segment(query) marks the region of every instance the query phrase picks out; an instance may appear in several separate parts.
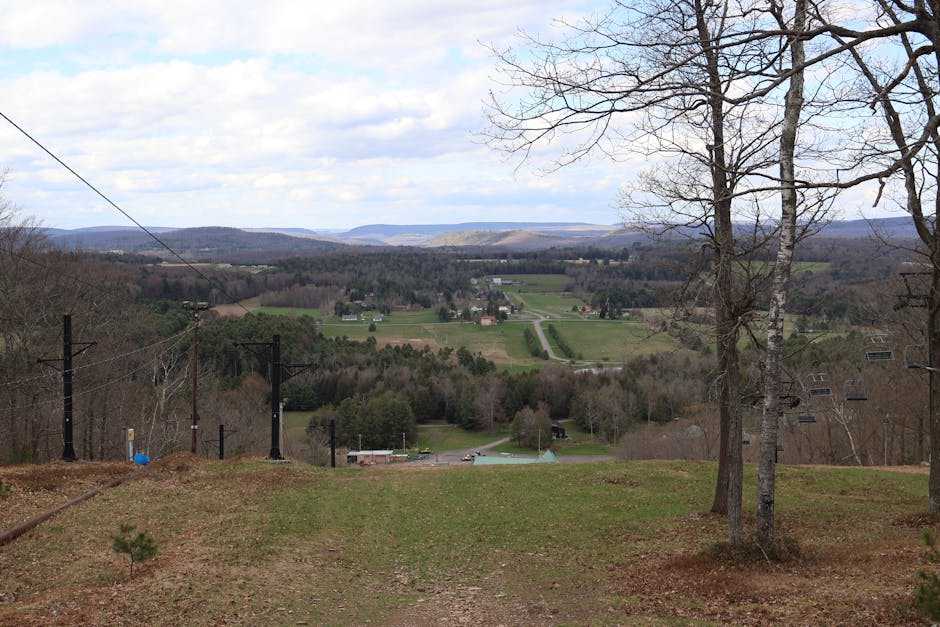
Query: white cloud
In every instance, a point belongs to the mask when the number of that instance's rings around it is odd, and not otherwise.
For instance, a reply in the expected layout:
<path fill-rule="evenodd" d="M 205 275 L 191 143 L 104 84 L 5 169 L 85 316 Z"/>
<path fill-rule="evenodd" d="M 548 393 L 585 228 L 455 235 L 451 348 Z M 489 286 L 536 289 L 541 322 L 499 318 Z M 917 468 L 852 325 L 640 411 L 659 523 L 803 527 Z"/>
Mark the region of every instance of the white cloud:
<path fill-rule="evenodd" d="M 0 1 L 0 49 L 25 61 L 0 81 L 3 111 L 24 125 L 139 218 L 149 224 L 338 227 L 373 222 L 431 222 L 488 219 L 551 219 L 617 222 L 617 210 L 612 207 L 619 187 L 637 166 L 595 161 L 546 176 L 519 169 L 476 142 L 470 133 L 482 127 L 481 102 L 491 87 L 491 60 L 479 41 L 505 42 L 519 28 L 545 32 L 554 17 L 589 10 L 592 1 L 417 0 L 328 2 L 207 0 L 203 2 Z M 37 214 L 51 225 L 73 226 L 121 220 L 8 126 L 0 129 L 0 153 L 13 175 L 5 191 L 26 212 Z"/>

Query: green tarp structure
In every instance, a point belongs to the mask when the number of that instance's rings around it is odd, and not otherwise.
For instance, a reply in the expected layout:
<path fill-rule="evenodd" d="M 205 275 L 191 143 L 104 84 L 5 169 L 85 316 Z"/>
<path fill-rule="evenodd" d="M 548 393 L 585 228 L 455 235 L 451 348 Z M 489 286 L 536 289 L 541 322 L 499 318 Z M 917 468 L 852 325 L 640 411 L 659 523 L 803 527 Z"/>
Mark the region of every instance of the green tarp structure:
<path fill-rule="evenodd" d="M 545 463 L 558 463 L 558 458 L 552 450 L 548 450 L 538 456 L 520 456 L 500 454 L 495 454 L 479 455 L 474 458 L 473 465 L 505 465 L 522 464 Z"/>

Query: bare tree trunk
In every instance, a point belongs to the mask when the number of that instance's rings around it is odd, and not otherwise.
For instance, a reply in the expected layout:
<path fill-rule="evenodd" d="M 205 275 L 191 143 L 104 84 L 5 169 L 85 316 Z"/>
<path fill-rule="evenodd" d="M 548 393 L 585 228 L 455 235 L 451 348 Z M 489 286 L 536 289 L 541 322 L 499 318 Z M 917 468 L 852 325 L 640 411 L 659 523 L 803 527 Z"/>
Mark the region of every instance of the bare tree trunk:
<path fill-rule="evenodd" d="M 930 466 L 928 488 L 928 511 L 932 513 L 940 512 L 940 395 L 936 387 L 940 382 L 940 373 L 933 369 L 937 367 L 936 356 L 940 354 L 940 266 L 938 266 L 938 258 L 934 256 L 932 272 L 932 282 L 928 305 L 928 334 L 927 341 L 929 345 L 930 365 L 932 369 L 928 372 L 929 380 L 929 438 Z M 937 254 L 937 243 L 940 239 L 934 238 L 934 255 Z"/>
<path fill-rule="evenodd" d="M 803 71 L 793 73 L 786 96 L 780 143 L 781 213 L 779 231 L 779 245 L 773 273 L 773 290 L 771 295 L 768 316 L 764 409 L 761 422 L 757 496 L 757 540 L 765 548 L 774 542 L 775 471 L 779 420 L 782 415 L 779 396 L 784 354 L 784 322 L 795 241 L 798 197 L 795 186 L 795 147 L 803 101 Z M 801 67 L 805 58 L 802 40 L 797 36 L 791 42 L 791 67 Z M 800 34 L 805 28 L 806 0 L 796 0 L 793 30 Z"/>
<path fill-rule="evenodd" d="M 711 169 L 713 204 L 713 217 L 716 235 L 717 260 L 715 290 L 716 321 L 718 364 L 721 380 L 719 395 L 720 437 L 718 477 L 712 511 L 727 513 L 729 541 L 734 545 L 741 542 L 741 490 L 743 474 L 740 414 L 737 401 L 738 363 L 738 327 L 735 312 L 735 302 L 733 264 L 735 248 L 731 211 L 732 200 L 725 149 L 724 128 L 725 122 L 721 75 L 713 39 L 706 20 L 706 11 L 700 0 L 695 0 L 696 22 L 699 40 L 706 62 L 710 94 L 709 108 L 713 144 L 711 148 Z"/>

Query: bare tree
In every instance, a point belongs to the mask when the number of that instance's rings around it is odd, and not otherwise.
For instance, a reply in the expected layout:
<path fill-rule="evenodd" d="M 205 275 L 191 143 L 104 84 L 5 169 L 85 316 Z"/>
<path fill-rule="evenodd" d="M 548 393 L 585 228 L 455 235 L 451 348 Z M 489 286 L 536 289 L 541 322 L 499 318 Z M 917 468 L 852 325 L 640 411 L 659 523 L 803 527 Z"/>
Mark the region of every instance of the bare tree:
<path fill-rule="evenodd" d="M 490 375 L 482 380 L 477 389 L 474 404 L 480 427 L 491 432 L 495 431 L 496 424 L 503 416 L 503 408 L 502 401 L 505 394 L 505 386 L 502 380 L 498 377 Z"/>
<path fill-rule="evenodd" d="M 777 432 L 780 416 L 780 383 L 784 357 L 784 320 L 796 235 L 798 200 L 795 178 L 795 151 L 801 111 L 803 106 L 804 72 L 800 70 L 792 74 L 785 100 L 780 142 L 781 213 L 777 255 L 773 273 L 773 285 L 768 312 L 764 404 L 760 434 L 760 450 L 758 467 L 757 532 L 758 542 L 765 546 L 772 544 L 774 527 L 775 469 L 778 441 Z M 801 67 L 805 59 L 804 45 L 801 37 L 806 25 L 806 0 L 795 0 L 792 30 L 795 34 L 789 44 L 792 67 Z M 781 27 L 786 27 L 781 9 L 777 13 Z"/>
<path fill-rule="evenodd" d="M 739 405 L 738 341 L 743 328 L 754 315 L 756 286 L 765 278 L 746 262 L 753 252 L 766 244 L 767 236 L 760 227 L 760 203 L 752 203 L 754 230 L 741 240 L 734 225 L 735 198 L 748 194 L 749 178 L 773 164 L 778 123 L 755 96 L 731 103 L 730 95 L 746 90 L 775 68 L 782 51 L 776 45 L 777 29 L 764 29 L 765 12 L 757 2 L 711 3 L 700 0 L 657 0 L 641 3 L 617 2 L 613 11 L 599 20 L 568 26 L 573 36 L 563 44 L 547 43 L 528 37 L 527 44 L 538 60 L 522 64 L 510 51 L 497 52 L 501 68 L 512 89 L 524 89 L 528 97 L 512 107 L 493 98 L 490 137 L 500 148 L 526 156 L 534 145 L 557 138 L 569 143 L 573 132 L 583 130 L 585 140 L 564 146 L 557 168 L 596 152 L 614 156 L 630 151 L 672 162 L 644 175 L 639 185 L 624 194 L 624 209 L 650 230 L 704 237 L 712 256 L 712 301 L 714 306 L 720 419 L 719 470 L 712 511 L 728 513 L 730 541 L 741 542 L 741 419 Z"/>
<path fill-rule="evenodd" d="M 923 248 L 912 252 L 919 254 L 926 260 L 930 276 L 926 296 L 927 321 L 926 336 L 929 385 L 928 418 L 930 438 L 930 476 L 928 492 L 929 512 L 940 512 L 940 371 L 935 363 L 940 351 L 940 235 L 936 221 L 940 215 L 940 120 L 936 100 L 940 85 L 940 5 L 935 1 L 918 1 L 910 4 L 896 0 L 875 0 L 876 22 L 885 29 L 894 29 L 897 33 L 874 49 L 881 61 L 876 61 L 857 46 L 849 48 L 855 66 L 869 88 L 868 105 L 872 111 L 880 110 L 885 133 L 867 136 L 858 148 L 854 166 L 861 170 L 874 171 L 860 176 L 879 180 L 878 204 L 886 190 L 891 193 L 891 177 L 899 177 L 902 182 L 898 204 L 910 215 Z M 831 36 L 840 46 L 846 46 L 845 35 L 834 28 Z M 900 64 L 891 62 L 899 57 Z"/>

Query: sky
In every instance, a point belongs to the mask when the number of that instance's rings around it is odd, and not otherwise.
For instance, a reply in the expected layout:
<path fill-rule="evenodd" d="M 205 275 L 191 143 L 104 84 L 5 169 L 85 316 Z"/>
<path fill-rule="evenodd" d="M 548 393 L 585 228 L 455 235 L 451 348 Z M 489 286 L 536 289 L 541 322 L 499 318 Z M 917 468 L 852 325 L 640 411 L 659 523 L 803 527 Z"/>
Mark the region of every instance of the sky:
<path fill-rule="evenodd" d="M 559 31 L 555 18 L 572 19 L 607 8 L 606 0 L 396 0 L 343 2 L 207 0 L 199 2 L 63 0 L 0 0 L 0 109 L 63 158 L 141 222 L 157 226 L 303 227 L 313 229 L 338 229 L 373 223 L 413 224 L 493 220 L 618 223 L 617 193 L 646 164 L 597 158 L 547 174 L 538 158 L 520 166 L 481 142 L 479 133 L 485 126 L 483 102 L 494 85 L 494 60 L 483 42 L 501 46 L 512 43 L 520 29 L 550 37 Z M 25 215 L 37 216 L 46 226 L 68 228 L 128 222 L 5 123 L 0 130 L 0 166 L 8 171 L 3 193 Z"/>

